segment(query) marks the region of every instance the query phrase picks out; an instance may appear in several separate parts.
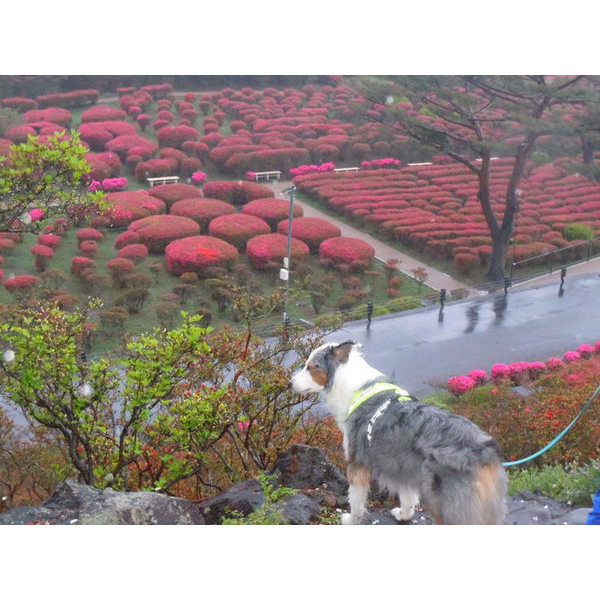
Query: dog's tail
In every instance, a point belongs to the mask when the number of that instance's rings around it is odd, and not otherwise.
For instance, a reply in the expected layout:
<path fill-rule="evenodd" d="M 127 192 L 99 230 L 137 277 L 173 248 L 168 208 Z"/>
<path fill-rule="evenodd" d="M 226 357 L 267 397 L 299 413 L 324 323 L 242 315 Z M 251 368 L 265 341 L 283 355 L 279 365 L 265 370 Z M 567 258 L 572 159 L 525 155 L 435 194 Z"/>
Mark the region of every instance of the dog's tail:
<path fill-rule="evenodd" d="M 472 523 L 477 524 L 503 524 L 506 511 L 506 502 L 507 480 L 504 469 L 499 462 L 488 464 L 480 465 L 476 470 L 472 485 L 473 489 L 473 493 L 471 497 L 470 508 L 471 515 L 473 519 Z"/>
<path fill-rule="evenodd" d="M 441 522 L 448 524 L 469 524 L 482 525 L 503 524 L 506 512 L 506 502 L 507 480 L 505 472 L 500 462 L 487 463 L 476 466 L 472 479 L 468 481 L 460 477 L 451 479 L 446 481 L 445 489 L 441 490 L 440 507 Z"/>

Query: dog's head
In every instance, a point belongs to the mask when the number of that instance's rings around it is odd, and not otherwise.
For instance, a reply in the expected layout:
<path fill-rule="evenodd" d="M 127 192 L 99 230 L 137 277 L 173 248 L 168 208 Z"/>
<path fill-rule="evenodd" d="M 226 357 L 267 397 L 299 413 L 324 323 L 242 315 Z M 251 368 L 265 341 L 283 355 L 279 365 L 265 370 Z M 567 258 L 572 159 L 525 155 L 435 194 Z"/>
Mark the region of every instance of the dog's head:
<path fill-rule="evenodd" d="M 291 388 L 298 393 L 315 393 L 327 390 L 331 387 L 336 372 L 341 366 L 347 363 L 351 352 L 353 348 L 359 345 L 352 341 L 348 341 L 340 344 L 331 343 L 325 344 L 316 349 L 311 353 L 302 369 L 295 374 L 290 380 Z"/>

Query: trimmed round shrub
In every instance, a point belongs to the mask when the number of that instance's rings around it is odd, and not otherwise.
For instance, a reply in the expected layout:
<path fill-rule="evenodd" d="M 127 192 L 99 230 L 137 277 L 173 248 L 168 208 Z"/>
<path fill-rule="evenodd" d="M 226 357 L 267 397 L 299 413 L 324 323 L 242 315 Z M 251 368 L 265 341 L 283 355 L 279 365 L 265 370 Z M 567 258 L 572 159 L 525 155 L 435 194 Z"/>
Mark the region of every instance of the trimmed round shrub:
<path fill-rule="evenodd" d="M 205 196 L 227 201 L 233 204 L 241 205 L 260 198 L 267 198 L 274 197 L 274 193 L 269 187 L 248 181 L 244 181 L 240 183 L 229 181 L 212 181 L 205 184 L 203 189 Z"/>
<path fill-rule="evenodd" d="M 371 245 L 364 241 L 356 238 L 344 237 L 336 237 L 323 241 L 319 247 L 319 258 L 332 261 L 335 265 L 346 264 L 351 266 L 355 263 L 362 263 L 367 267 L 373 262 L 375 255 L 375 250 Z"/>
<path fill-rule="evenodd" d="M 32 275 L 19 275 L 4 280 L 3 284 L 7 291 L 17 298 L 22 299 L 28 296 L 31 292 L 40 282 L 40 278 Z"/>
<path fill-rule="evenodd" d="M 235 214 L 235 208 L 230 204 L 224 201 L 210 198 L 196 197 L 178 201 L 172 205 L 170 210 L 170 214 L 190 218 L 197 222 L 201 226 L 202 231 L 206 231 L 210 222 L 214 219 L 222 216 Z"/>
<path fill-rule="evenodd" d="M 269 267 L 269 263 L 275 263 L 282 264 L 283 258 L 287 256 L 287 237 L 278 233 L 257 236 L 249 240 L 246 245 L 246 253 L 253 267 L 257 269 L 265 269 Z M 291 243 L 291 267 L 293 267 L 295 261 L 305 259 L 310 253 L 310 249 L 304 242 L 292 238 Z"/>
<path fill-rule="evenodd" d="M 85 256 L 93 258 L 96 254 L 98 249 L 98 245 L 95 241 L 91 240 L 85 240 L 79 243 L 79 249 Z"/>
<path fill-rule="evenodd" d="M 148 248 L 143 244 L 137 244 L 133 244 L 127 245 L 120 249 L 117 253 L 117 258 L 125 258 L 134 261 L 135 263 L 139 263 L 147 257 L 148 253 Z"/>
<path fill-rule="evenodd" d="M 15 241 L 7 238 L 0 238 L 0 254 L 9 251 L 13 249 L 15 245 Z"/>
<path fill-rule="evenodd" d="M 39 234 L 37 239 L 39 243 L 50 247 L 55 249 L 59 245 L 62 240 L 61 237 L 52 233 Z"/>
<path fill-rule="evenodd" d="M 230 267 L 238 259 L 238 251 L 234 246 L 222 240 L 207 236 L 195 236 L 183 238 L 172 242 L 165 248 L 167 270 L 177 275 L 187 272 L 193 272 L 202 275 L 207 268 L 222 267 Z"/>
<path fill-rule="evenodd" d="M 133 272 L 135 268 L 135 263 L 128 259 L 119 257 L 107 262 L 106 265 L 110 272 L 114 282 L 118 284 L 120 287 L 124 287 L 124 279 L 127 274 Z"/>
<path fill-rule="evenodd" d="M 146 153 L 150 156 L 156 152 L 157 148 L 156 144 L 145 138 L 137 135 L 120 135 L 107 143 L 105 147 L 109 152 L 113 152 L 119 155 L 123 161 L 130 149 L 138 147 L 144 148 Z"/>
<path fill-rule="evenodd" d="M 198 131 L 192 127 L 184 125 L 174 126 L 166 126 L 159 129 L 156 136 L 161 147 L 168 146 L 179 149 L 185 141 L 196 141 L 199 136 Z"/>
<path fill-rule="evenodd" d="M 139 235 L 134 231 L 125 231 L 117 237 L 114 243 L 115 249 L 120 250 L 126 246 L 139 243 L 140 239 Z"/>
<path fill-rule="evenodd" d="M 289 218 L 290 204 L 287 200 L 273 198 L 262 198 L 250 202 L 242 207 L 242 213 L 258 217 L 266 221 L 272 228 L 276 228 L 279 222 Z M 294 204 L 293 213 L 294 218 L 303 217 L 303 211 L 302 207 Z"/>
<path fill-rule="evenodd" d="M 226 241 L 234 246 L 240 251 L 244 251 L 248 240 L 258 235 L 270 234 L 271 229 L 268 223 L 262 219 L 251 215 L 241 214 L 230 214 L 214 218 L 210 223 L 208 229 L 208 234 Z"/>
<path fill-rule="evenodd" d="M 72 117 L 71 112 L 63 108 L 57 108 L 56 107 L 43 109 L 33 110 L 23 113 L 23 120 L 27 123 L 48 122 L 48 123 L 61 125 L 67 127 L 71 123 Z"/>
<path fill-rule="evenodd" d="M 164 252 L 168 244 L 175 240 L 182 238 L 196 235 L 200 233 L 200 225 L 193 220 L 185 217 L 173 215 L 158 215 L 148 217 L 135 221 L 129 225 L 129 231 L 135 231 L 140 237 L 141 243 L 148 247 L 149 251 L 156 254 Z"/>
<path fill-rule="evenodd" d="M 300 217 L 293 220 L 292 227 L 292 237 L 300 240 L 307 244 L 313 253 L 317 253 L 320 245 L 324 241 L 331 238 L 341 236 L 341 229 L 335 225 L 321 218 L 313 217 Z M 289 219 L 280 222 L 277 228 L 278 233 L 284 235 L 288 235 L 289 225 Z"/>
<path fill-rule="evenodd" d="M 71 272 L 78 277 L 81 277 L 84 270 L 93 268 L 94 262 L 91 258 L 87 257 L 80 256 L 72 257 L 71 266 Z"/>
<path fill-rule="evenodd" d="M 97 105 L 82 112 L 81 117 L 81 122 L 86 123 L 102 121 L 126 120 L 128 114 L 124 111 L 116 108 L 103 105 Z"/>
<path fill-rule="evenodd" d="M 92 228 L 84 228 L 76 231 L 76 239 L 80 242 L 87 240 L 100 240 L 104 238 L 104 234 L 96 229 Z"/>
<path fill-rule="evenodd" d="M 110 193 L 105 196 L 104 200 L 112 205 L 107 214 L 110 219 L 113 226 L 118 227 L 128 226 L 132 222 L 148 216 L 162 214 L 166 213 L 166 206 L 163 201 L 142 191 L 136 191 L 132 192 L 120 192 Z"/>
<path fill-rule="evenodd" d="M 477 385 L 476 381 L 471 377 L 462 375 L 463 376 L 456 376 L 449 378 L 447 382 L 447 386 L 450 392 L 456 396 L 461 395 L 473 388 Z"/>
<path fill-rule="evenodd" d="M 152 177 L 170 176 L 176 174 L 179 167 L 178 163 L 175 159 L 169 158 L 164 159 L 156 158 L 138 162 L 135 166 L 134 172 L 135 176 L 140 182 L 145 183 L 147 178 Z"/>
<path fill-rule="evenodd" d="M 175 183 L 177 184 L 172 184 L 156 186 L 147 191 L 150 195 L 163 201 L 167 207 L 171 207 L 175 203 L 182 200 L 192 198 L 197 198 L 202 196 L 202 191 L 196 187 L 197 186 L 181 183 Z"/>

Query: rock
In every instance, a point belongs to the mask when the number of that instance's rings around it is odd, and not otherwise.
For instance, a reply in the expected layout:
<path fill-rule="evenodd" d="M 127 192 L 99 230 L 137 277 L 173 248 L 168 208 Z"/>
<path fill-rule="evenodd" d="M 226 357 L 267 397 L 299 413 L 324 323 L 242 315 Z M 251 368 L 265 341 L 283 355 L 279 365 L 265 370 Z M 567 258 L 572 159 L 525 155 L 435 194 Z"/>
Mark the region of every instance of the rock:
<path fill-rule="evenodd" d="M 347 501 L 348 484 L 345 476 L 325 455 L 319 448 L 299 444 L 291 447 L 279 456 L 271 474 L 274 474 L 279 485 L 301 490 L 313 490 L 317 489 L 332 493 L 335 497 L 338 505 L 343 506 Z"/>
<path fill-rule="evenodd" d="M 245 516 L 259 507 L 264 502 L 265 498 L 261 483 L 256 479 L 249 479 L 233 486 L 223 493 L 209 499 L 199 504 L 198 506 L 207 524 L 220 524 L 223 517 L 228 517 L 230 512 L 235 511 L 241 513 Z"/>
<path fill-rule="evenodd" d="M 283 516 L 287 523 L 291 525 L 304 525 L 319 522 L 320 514 L 322 509 L 320 504 L 312 498 L 302 493 L 295 493 L 275 503 L 274 508 L 283 510 Z"/>
<path fill-rule="evenodd" d="M 551 524 L 574 525 L 585 525 L 589 514 L 592 509 L 590 508 L 578 508 L 568 512 L 557 518 Z"/>
<path fill-rule="evenodd" d="M 184 499 L 171 497 L 153 492 L 118 492 L 109 488 L 101 489 L 67 480 L 57 490 L 43 505 L 35 507 L 22 507 L 0 514 L 0 524 L 69 524 L 154 525 L 205 524 L 201 513 L 194 503 Z"/>

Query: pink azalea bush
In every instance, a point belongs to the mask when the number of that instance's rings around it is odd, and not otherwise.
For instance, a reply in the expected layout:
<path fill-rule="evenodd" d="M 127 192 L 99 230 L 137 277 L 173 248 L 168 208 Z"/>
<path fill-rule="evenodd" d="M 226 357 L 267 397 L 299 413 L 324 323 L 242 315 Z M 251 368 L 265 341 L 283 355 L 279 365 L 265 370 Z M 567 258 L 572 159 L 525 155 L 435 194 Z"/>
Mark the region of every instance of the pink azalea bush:
<path fill-rule="evenodd" d="M 559 358 L 555 357 L 551 357 L 546 360 L 546 367 L 551 371 L 556 371 L 563 367 L 564 365 L 564 361 Z"/>
<path fill-rule="evenodd" d="M 301 165 L 297 167 L 293 168 L 289 170 L 289 174 L 293 177 L 310 173 L 319 172 L 325 172 L 332 171 L 336 168 L 334 162 L 327 162 L 320 165 L 311 164 L 307 165 Z"/>
<path fill-rule="evenodd" d="M 122 191 L 126 189 L 128 185 L 128 180 L 124 177 L 120 177 L 116 178 L 111 178 L 103 179 L 101 183 L 101 189 L 105 191 L 112 192 Z"/>
<path fill-rule="evenodd" d="M 579 352 L 582 358 L 590 358 L 594 352 L 594 346 L 592 346 L 588 344 L 582 344 L 577 348 L 577 352 Z"/>
<path fill-rule="evenodd" d="M 29 215 L 32 221 L 36 221 L 42 219 L 44 216 L 44 210 L 43 210 L 39 208 L 34 208 L 29 211 Z"/>
<path fill-rule="evenodd" d="M 497 385 L 508 382 L 510 378 L 510 366 L 502 363 L 497 363 L 492 366 L 491 373 L 492 378 L 495 384 Z"/>
<path fill-rule="evenodd" d="M 207 177 L 205 173 L 201 171 L 197 171 L 191 174 L 191 182 L 195 185 L 200 185 L 205 182 Z"/>
<path fill-rule="evenodd" d="M 364 161 L 361 163 L 361 167 L 366 169 L 385 168 L 400 168 L 401 164 L 400 160 L 392 158 L 383 158 L 379 159 L 375 159 L 370 161 Z"/>
<path fill-rule="evenodd" d="M 580 359 L 581 358 L 581 354 L 577 351 L 569 351 L 565 352 L 564 357 L 565 362 L 569 363 L 574 362 Z"/>
<path fill-rule="evenodd" d="M 472 378 L 476 383 L 478 385 L 483 385 L 487 382 L 488 378 L 487 371 L 480 369 L 476 369 L 469 371 L 468 376 Z"/>
<path fill-rule="evenodd" d="M 447 386 L 451 393 L 458 396 L 463 394 L 468 391 L 472 389 L 477 385 L 475 379 L 469 376 L 462 375 L 451 377 L 447 382 Z"/>

